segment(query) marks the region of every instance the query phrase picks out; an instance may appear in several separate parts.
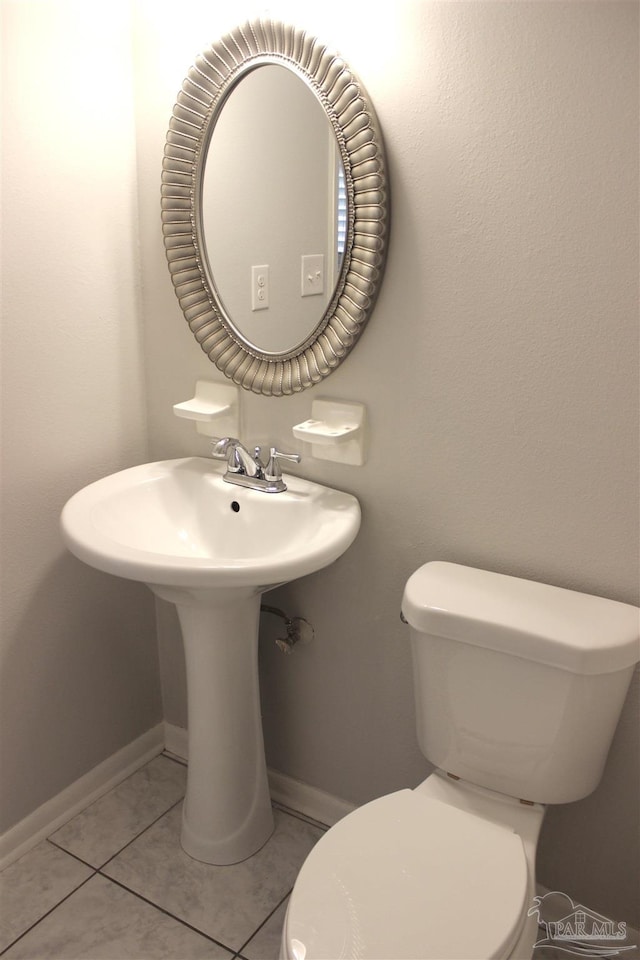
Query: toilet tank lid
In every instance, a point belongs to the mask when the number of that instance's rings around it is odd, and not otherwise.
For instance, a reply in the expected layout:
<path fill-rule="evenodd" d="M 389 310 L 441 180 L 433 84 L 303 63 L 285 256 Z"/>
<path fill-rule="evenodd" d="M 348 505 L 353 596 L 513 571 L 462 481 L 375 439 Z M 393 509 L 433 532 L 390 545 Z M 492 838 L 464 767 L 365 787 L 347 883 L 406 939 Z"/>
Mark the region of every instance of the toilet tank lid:
<path fill-rule="evenodd" d="M 422 566 L 407 580 L 402 603 L 402 612 L 409 624 L 419 631 L 484 647 L 580 674 L 596 674 L 614 672 L 631 666 L 640 660 L 640 610 L 635 606 L 562 588 L 443 561 L 433 561 Z"/>

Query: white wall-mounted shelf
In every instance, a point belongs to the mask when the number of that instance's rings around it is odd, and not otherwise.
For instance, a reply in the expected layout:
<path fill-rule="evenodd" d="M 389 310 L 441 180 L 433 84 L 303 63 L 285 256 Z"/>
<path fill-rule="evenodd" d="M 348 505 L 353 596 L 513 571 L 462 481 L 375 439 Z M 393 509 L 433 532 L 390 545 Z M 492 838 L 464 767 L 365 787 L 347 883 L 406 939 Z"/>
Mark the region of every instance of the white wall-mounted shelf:
<path fill-rule="evenodd" d="M 365 460 L 365 408 L 363 404 L 353 402 L 324 399 L 319 399 L 312 402 L 312 417 L 292 427 L 294 438 L 311 444 L 311 455 L 315 458 L 361 466 Z"/>
<path fill-rule="evenodd" d="M 196 382 L 195 395 L 192 399 L 174 404 L 173 411 L 176 416 L 195 421 L 197 431 L 206 436 L 239 436 L 239 390 L 236 386 L 200 380 Z"/>

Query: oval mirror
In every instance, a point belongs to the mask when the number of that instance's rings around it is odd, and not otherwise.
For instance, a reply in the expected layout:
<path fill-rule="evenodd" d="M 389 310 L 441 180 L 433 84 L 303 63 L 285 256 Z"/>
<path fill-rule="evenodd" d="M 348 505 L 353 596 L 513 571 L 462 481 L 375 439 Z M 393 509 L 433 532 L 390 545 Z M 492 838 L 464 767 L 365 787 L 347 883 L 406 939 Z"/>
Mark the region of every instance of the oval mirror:
<path fill-rule="evenodd" d="M 267 395 L 289 394 L 305 389 L 330 374 L 354 346 L 370 314 L 380 284 L 386 254 L 388 199 L 383 145 L 375 114 L 361 85 L 343 61 L 316 40 L 296 28 L 260 19 L 238 28 L 200 55 L 186 77 L 173 112 L 165 148 L 162 183 L 163 231 L 170 272 L 183 313 L 202 348 L 223 373 L 244 388 Z"/>
<path fill-rule="evenodd" d="M 245 74 L 226 100 L 211 134 L 204 163 L 199 206 L 203 264 L 207 278 L 231 327 L 247 346 L 270 356 L 285 358 L 299 351 L 317 329 L 332 298 L 340 275 L 343 239 L 337 231 L 341 201 L 346 215 L 344 176 L 333 130 L 318 99 L 292 70 L 277 64 L 264 64 Z M 258 275 L 254 290 L 251 271 Z M 302 263 L 312 266 L 303 274 Z M 220 224 L 229 224 L 229 229 L 220 230 Z"/>

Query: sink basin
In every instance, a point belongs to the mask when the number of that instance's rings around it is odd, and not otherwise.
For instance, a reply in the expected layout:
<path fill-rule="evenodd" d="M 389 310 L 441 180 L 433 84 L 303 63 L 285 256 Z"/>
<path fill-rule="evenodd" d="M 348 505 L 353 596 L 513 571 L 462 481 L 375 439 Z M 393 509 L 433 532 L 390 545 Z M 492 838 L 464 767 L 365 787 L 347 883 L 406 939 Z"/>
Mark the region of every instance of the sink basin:
<path fill-rule="evenodd" d="M 273 829 L 261 720 L 257 655 L 261 593 L 275 586 L 312 573 L 334 562 L 354 541 L 360 526 L 360 507 L 355 497 L 288 474 L 286 491 L 272 494 L 234 485 L 222 480 L 226 464 L 202 458 L 187 458 L 135 466 L 88 485 L 72 497 L 62 510 L 61 529 L 67 546 L 80 560 L 106 573 L 143 582 L 158 596 L 175 604 L 184 641 L 188 708 L 188 777 L 182 816 L 181 845 L 191 857 L 211 864 L 234 864 L 252 855 L 266 842 Z"/>
<path fill-rule="evenodd" d="M 232 485 L 222 479 L 226 465 L 202 458 L 188 458 L 140 465 L 114 474 L 83 488 L 68 501 L 62 513 L 62 529 L 68 549 L 84 562 L 103 571 L 150 584 L 192 588 L 251 587 L 261 591 L 321 569 L 339 557 L 355 539 L 360 525 L 359 502 L 352 496 L 294 476 L 286 476 L 287 491 L 273 494 Z"/>

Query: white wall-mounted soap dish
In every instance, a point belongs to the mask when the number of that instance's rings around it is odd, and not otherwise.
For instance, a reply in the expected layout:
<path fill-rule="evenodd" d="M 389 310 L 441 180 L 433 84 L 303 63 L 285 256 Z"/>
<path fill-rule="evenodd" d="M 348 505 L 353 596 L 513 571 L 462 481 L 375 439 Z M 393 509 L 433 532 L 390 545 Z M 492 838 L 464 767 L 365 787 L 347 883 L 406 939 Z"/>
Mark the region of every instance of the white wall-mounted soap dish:
<path fill-rule="evenodd" d="M 195 421 L 197 432 L 207 436 L 237 436 L 239 432 L 239 389 L 235 386 L 200 380 L 196 382 L 195 396 L 191 399 L 173 405 L 174 415 Z"/>
<path fill-rule="evenodd" d="M 294 438 L 311 444 L 311 455 L 316 458 L 355 465 L 363 465 L 365 458 L 364 444 L 365 424 L 365 407 L 361 403 L 323 399 L 319 399 L 312 402 L 311 418 L 292 427 Z"/>

